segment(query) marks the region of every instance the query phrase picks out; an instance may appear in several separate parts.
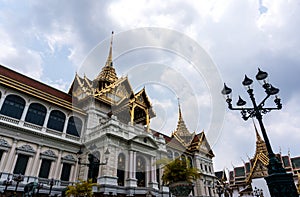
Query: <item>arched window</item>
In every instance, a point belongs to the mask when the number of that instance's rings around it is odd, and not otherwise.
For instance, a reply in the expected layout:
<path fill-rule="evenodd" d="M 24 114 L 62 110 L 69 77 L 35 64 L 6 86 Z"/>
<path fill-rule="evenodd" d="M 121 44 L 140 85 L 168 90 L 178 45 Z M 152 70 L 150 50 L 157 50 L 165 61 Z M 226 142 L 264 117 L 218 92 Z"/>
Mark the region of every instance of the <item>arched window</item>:
<path fill-rule="evenodd" d="M 137 156 L 136 159 L 136 172 L 137 186 L 140 187 L 145 187 L 146 185 L 146 163 L 144 158 L 140 156 Z"/>
<path fill-rule="evenodd" d="M 22 115 L 24 108 L 25 104 L 25 100 L 19 96 L 15 95 L 8 95 L 5 99 L 5 100 L 2 106 L 1 111 L 0 113 L 7 116 L 18 119 L 20 119 Z"/>
<path fill-rule="evenodd" d="M 186 162 L 186 157 L 183 153 L 180 157 L 180 161 L 181 160 L 184 162 Z"/>
<path fill-rule="evenodd" d="M 31 103 L 28 109 L 27 115 L 26 113 L 25 121 L 28 122 L 38 125 L 43 126 L 43 125 L 45 118 L 47 110 L 44 106 L 38 103 Z"/>
<path fill-rule="evenodd" d="M 51 111 L 48 122 L 47 127 L 48 128 L 59 131 L 63 131 L 65 119 L 65 114 L 60 111 L 56 110 L 52 110 L 54 111 Z"/>
<path fill-rule="evenodd" d="M 80 135 L 80 134 L 82 127 L 82 122 L 80 118 L 73 116 L 72 115 L 69 119 L 66 133 L 69 134 L 74 135 L 79 137 Z"/>
<path fill-rule="evenodd" d="M 88 179 L 92 179 L 92 182 L 95 183 L 97 182 L 97 179 L 99 171 L 100 162 L 99 157 L 100 159 L 100 154 L 97 150 L 97 152 L 92 153 L 94 154 L 89 154 L 88 157 L 89 164 L 88 175 Z"/>
<path fill-rule="evenodd" d="M 169 159 L 173 159 L 173 156 L 172 151 L 168 150 L 167 151 L 167 156 Z"/>
<path fill-rule="evenodd" d="M 178 158 L 179 157 L 179 153 L 177 152 L 174 153 L 175 158 Z"/>
<path fill-rule="evenodd" d="M 118 166 L 117 170 L 118 184 L 120 186 L 124 186 L 125 174 L 125 155 L 122 153 L 120 153 L 118 157 Z"/>

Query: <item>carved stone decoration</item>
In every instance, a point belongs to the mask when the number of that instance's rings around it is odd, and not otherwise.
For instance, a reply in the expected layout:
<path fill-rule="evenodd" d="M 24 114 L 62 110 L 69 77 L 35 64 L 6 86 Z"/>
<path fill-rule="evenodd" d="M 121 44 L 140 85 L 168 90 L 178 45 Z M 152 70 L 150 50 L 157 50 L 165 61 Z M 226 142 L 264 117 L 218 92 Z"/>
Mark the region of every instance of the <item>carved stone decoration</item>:
<path fill-rule="evenodd" d="M 0 145 L 1 147 L 5 147 L 9 148 L 10 146 L 8 142 L 4 139 L 0 139 Z"/>
<path fill-rule="evenodd" d="M 73 156 L 74 155 L 69 154 L 63 157 L 62 158 L 62 162 L 66 163 L 75 164 L 76 160 Z"/>
<path fill-rule="evenodd" d="M 28 152 L 36 153 L 35 152 L 35 151 L 32 147 L 32 146 L 25 144 L 27 145 L 24 145 L 20 147 L 17 148 L 17 150 Z"/>
<path fill-rule="evenodd" d="M 27 144 L 24 145 L 23 145 L 20 147 L 16 148 L 17 152 L 17 154 L 23 154 L 31 156 L 34 156 L 35 152 L 36 152 L 33 148 L 33 147 Z"/>
<path fill-rule="evenodd" d="M 55 154 L 52 150 L 49 149 L 40 154 L 40 158 L 44 159 L 55 160 L 56 160 L 57 156 Z"/>
<path fill-rule="evenodd" d="M 0 141 L 0 150 L 8 151 L 8 150 L 11 146 L 9 144 L 5 139 L 1 138 Z"/>

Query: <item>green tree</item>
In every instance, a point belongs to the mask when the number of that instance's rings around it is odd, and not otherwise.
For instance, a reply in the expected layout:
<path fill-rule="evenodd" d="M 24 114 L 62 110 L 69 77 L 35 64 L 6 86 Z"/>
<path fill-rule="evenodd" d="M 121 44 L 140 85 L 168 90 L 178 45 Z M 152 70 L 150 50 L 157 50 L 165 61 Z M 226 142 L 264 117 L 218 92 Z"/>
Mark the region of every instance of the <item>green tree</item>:
<path fill-rule="evenodd" d="M 90 179 L 86 181 L 84 180 L 80 180 L 73 185 L 68 186 L 67 189 L 66 194 L 67 196 L 80 197 L 84 196 L 85 197 L 92 197 L 93 195 L 92 188 L 95 184 L 96 183 L 92 183 L 92 179 Z"/>
<path fill-rule="evenodd" d="M 164 166 L 164 172 L 162 178 L 163 184 L 168 185 L 172 183 L 174 183 L 184 181 L 191 183 L 192 183 L 194 179 L 200 178 L 201 175 L 200 170 L 199 172 L 197 168 L 190 167 L 190 166 L 186 160 L 177 158 L 177 159 L 174 160 L 168 163 Z"/>

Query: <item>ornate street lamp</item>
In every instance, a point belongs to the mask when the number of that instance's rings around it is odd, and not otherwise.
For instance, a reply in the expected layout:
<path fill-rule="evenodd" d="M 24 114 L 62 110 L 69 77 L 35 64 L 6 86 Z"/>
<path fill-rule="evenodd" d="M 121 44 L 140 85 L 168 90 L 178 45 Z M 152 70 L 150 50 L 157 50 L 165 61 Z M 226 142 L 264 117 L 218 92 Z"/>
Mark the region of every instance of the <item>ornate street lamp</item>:
<path fill-rule="evenodd" d="M 37 183 L 37 193 L 36 193 L 38 197 L 39 195 L 40 188 L 41 190 L 43 187 L 43 183 Z"/>
<path fill-rule="evenodd" d="M 219 181 L 217 181 L 217 185 L 215 186 L 216 192 L 217 193 L 219 197 L 222 197 L 220 196 L 224 193 L 224 189 L 222 183 L 221 185 Z"/>
<path fill-rule="evenodd" d="M 255 197 L 263 197 L 263 190 L 261 189 L 257 189 L 259 188 L 255 187 L 252 193 Z"/>
<path fill-rule="evenodd" d="M 49 196 L 51 196 L 52 189 L 55 182 L 53 178 L 51 178 L 49 183 L 50 187 L 49 192 Z"/>
<path fill-rule="evenodd" d="M 267 148 L 269 160 L 268 169 L 268 175 L 265 179 L 268 185 L 269 191 L 272 197 L 298 197 L 296 187 L 294 183 L 292 173 L 286 173 L 285 169 L 282 166 L 282 164 L 277 158 L 273 152 L 262 120 L 262 115 L 267 113 L 273 110 L 279 110 L 283 107 L 280 101 L 280 98 L 275 95 L 280 91 L 269 83 L 267 78 L 268 74 L 265 72 L 258 69 L 258 74 L 257 72 L 256 78 L 261 84 L 265 90 L 266 94 L 265 98 L 257 105 L 253 92 L 252 86 L 253 80 L 249 78 L 245 75 L 245 77 L 242 83 L 246 88 L 252 102 L 253 107 L 242 107 L 247 103 L 240 96 L 237 103 L 237 107 L 233 107 L 231 101 L 232 103 L 231 94 L 232 90 L 224 84 L 224 89 L 220 92 L 225 96 L 228 107 L 231 110 L 237 110 L 241 111 L 242 118 L 246 121 L 247 120 L 254 117 L 258 120 L 265 143 Z M 277 107 L 264 107 L 266 100 L 271 96 L 275 96 L 274 102 Z"/>
<path fill-rule="evenodd" d="M 20 174 L 19 175 L 13 176 L 13 180 L 16 182 L 15 193 L 14 191 L 15 195 L 17 195 L 17 189 L 19 185 L 20 182 L 24 180 L 24 176 Z"/>
<path fill-rule="evenodd" d="M 2 184 L 5 186 L 3 193 L 4 192 L 4 195 L 7 195 L 5 193 L 6 193 L 8 186 L 12 185 L 12 180 L 8 178 L 10 177 L 8 175 L 7 180 L 4 180 Z"/>

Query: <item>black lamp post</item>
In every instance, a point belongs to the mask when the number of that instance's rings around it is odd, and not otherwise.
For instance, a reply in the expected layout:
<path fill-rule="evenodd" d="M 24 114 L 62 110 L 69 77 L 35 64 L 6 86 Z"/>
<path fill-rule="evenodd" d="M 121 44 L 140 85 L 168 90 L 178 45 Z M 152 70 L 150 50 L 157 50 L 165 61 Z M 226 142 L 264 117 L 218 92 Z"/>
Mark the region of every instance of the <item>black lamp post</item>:
<path fill-rule="evenodd" d="M 255 197 L 263 197 L 263 190 L 261 189 L 257 189 L 259 188 L 255 187 L 252 193 Z"/>
<path fill-rule="evenodd" d="M 37 183 L 37 194 L 36 192 L 37 196 L 39 196 L 39 192 L 42 187 L 43 189 L 43 183 Z"/>
<path fill-rule="evenodd" d="M 11 178 L 10 180 L 8 176 L 6 181 L 5 179 L 3 182 L 3 184 L 5 187 L 3 192 L 4 192 L 4 195 L 7 195 L 5 193 L 6 193 L 8 186 L 12 185 L 12 181 Z"/>
<path fill-rule="evenodd" d="M 237 110 L 241 111 L 242 117 L 245 121 L 249 118 L 255 117 L 258 120 L 261 130 L 267 149 L 269 158 L 268 171 L 268 175 L 265 179 L 268 185 L 269 191 L 272 197 L 298 197 L 296 187 L 294 183 L 292 173 L 286 173 L 285 169 L 282 166 L 282 164 L 277 158 L 273 152 L 262 120 L 262 115 L 267 113 L 273 110 L 280 110 L 282 107 L 280 100 L 276 95 L 279 91 L 279 89 L 275 88 L 268 82 L 267 78 L 268 74 L 265 72 L 258 69 L 258 74 L 257 72 L 256 78 L 262 85 L 266 93 L 266 97 L 257 105 L 253 92 L 252 86 L 253 80 L 249 78 L 245 75 L 244 81 L 242 83 L 246 88 L 252 102 L 253 107 L 242 107 L 247 103 L 240 96 L 236 105 L 240 107 L 232 107 L 232 103 L 231 94 L 232 90 L 224 84 L 224 89 L 220 92 L 226 97 L 226 101 L 230 110 Z M 264 107 L 266 101 L 269 97 L 275 95 L 274 103 L 276 104 L 276 107 Z"/>
<path fill-rule="evenodd" d="M 224 189 L 224 194 L 225 192 L 227 196 L 229 194 L 230 197 L 232 197 L 233 193 L 232 189 L 227 182 L 226 184 L 225 182 Z"/>
<path fill-rule="evenodd" d="M 13 179 L 16 183 L 15 191 L 14 194 L 17 195 L 17 189 L 19 185 L 20 182 L 24 180 L 24 179 L 23 175 L 20 174 L 15 176 L 14 175 Z"/>
<path fill-rule="evenodd" d="M 222 193 L 223 195 L 224 190 L 223 185 L 221 185 L 219 181 L 217 181 L 217 185 L 215 186 L 216 192 L 217 193 L 219 197 L 221 197 Z"/>
<path fill-rule="evenodd" d="M 49 192 L 49 196 L 51 196 L 52 189 L 55 181 L 54 180 L 53 178 L 52 178 L 49 183 L 50 187 Z"/>

